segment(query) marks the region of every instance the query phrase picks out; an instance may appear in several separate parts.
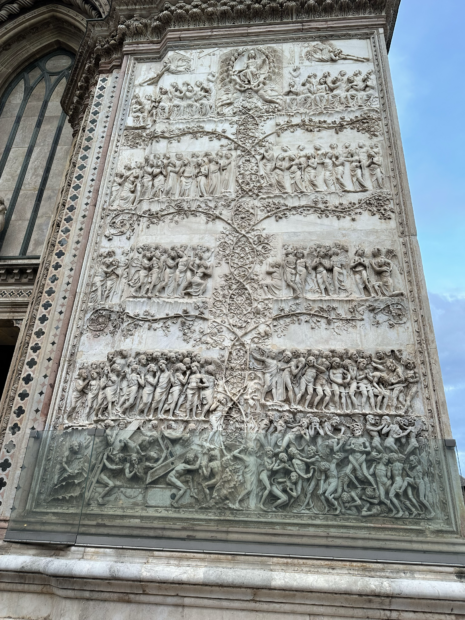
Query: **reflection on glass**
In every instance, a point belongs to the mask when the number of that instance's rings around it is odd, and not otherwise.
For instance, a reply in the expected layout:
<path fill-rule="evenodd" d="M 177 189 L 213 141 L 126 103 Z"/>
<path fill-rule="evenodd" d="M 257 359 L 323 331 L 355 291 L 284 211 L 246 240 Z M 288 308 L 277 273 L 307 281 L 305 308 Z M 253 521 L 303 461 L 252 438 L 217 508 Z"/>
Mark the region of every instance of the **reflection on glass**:
<path fill-rule="evenodd" d="M 0 257 L 39 257 L 47 233 L 51 211 L 54 207 L 71 142 L 71 128 L 65 124 L 66 118 L 60 104 L 60 99 L 71 69 L 73 55 L 65 50 L 57 50 L 35 61 L 12 80 L 0 101 L 0 196 L 7 207 L 0 235 Z"/>
<path fill-rule="evenodd" d="M 180 527 L 192 531 L 203 528 L 209 537 L 234 526 L 240 541 L 244 527 L 273 535 L 293 530 L 308 534 L 322 526 L 347 527 L 363 525 L 392 525 L 421 537 L 426 530 L 446 528 L 452 522 L 439 473 L 447 470 L 451 455 L 443 448 L 421 439 L 414 444 L 403 437 L 396 442 L 369 440 L 364 434 L 362 425 L 355 422 L 350 434 L 340 433 L 333 424 L 331 435 L 314 421 L 310 424 L 296 424 L 290 429 L 271 423 L 267 431 L 252 433 L 244 432 L 231 410 L 227 417 L 214 427 L 182 420 L 148 421 L 133 420 L 125 429 L 126 422 L 106 421 L 101 429 L 42 432 L 29 441 L 7 540 L 42 540 L 54 542 L 105 542 L 110 537 L 142 538 L 177 537 Z"/>
<path fill-rule="evenodd" d="M 29 439 L 23 466 L 7 533 L 5 539 L 73 543 L 77 534 L 91 460 L 94 436 L 83 430 L 72 430 L 65 432 L 44 431 L 32 433 Z"/>

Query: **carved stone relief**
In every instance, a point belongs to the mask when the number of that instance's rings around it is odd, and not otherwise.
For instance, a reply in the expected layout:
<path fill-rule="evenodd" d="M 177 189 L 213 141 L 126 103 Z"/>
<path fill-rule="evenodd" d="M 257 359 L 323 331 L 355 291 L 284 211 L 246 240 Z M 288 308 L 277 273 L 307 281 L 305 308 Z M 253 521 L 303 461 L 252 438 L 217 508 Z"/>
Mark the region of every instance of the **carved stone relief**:
<path fill-rule="evenodd" d="M 442 519 L 440 501 L 434 497 L 435 471 L 431 466 L 430 426 L 425 414 L 424 382 L 417 355 L 403 247 L 399 238 L 393 199 L 394 186 L 379 106 L 383 94 L 367 39 L 168 52 L 163 62 L 134 62 L 118 139 L 106 179 L 105 194 L 85 276 L 84 292 L 70 344 L 69 363 L 62 375 L 53 428 L 78 429 L 95 426 L 107 429 L 97 442 L 98 467 L 91 467 L 86 501 L 90 511 L 117 511 L 143 505 L 157 514 L 250 511 L 254 518 L 298 519 L 321 513 L 342 518 Z M 62 475 L 51 462 L 43 506 L 66 506 Z M 71 460 L 86 447 L 64 436 L 56 463 Z"/>

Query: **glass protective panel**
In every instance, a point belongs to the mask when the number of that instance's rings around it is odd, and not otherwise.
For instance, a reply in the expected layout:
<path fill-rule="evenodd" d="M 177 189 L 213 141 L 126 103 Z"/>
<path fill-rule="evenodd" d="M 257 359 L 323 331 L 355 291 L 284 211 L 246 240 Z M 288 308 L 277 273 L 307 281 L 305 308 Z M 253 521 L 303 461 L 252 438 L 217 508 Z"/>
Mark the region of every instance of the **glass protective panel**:
<path fill-rule="evenodd" d="M 65 432 L 47 431 L 33 433 L 29 439 L 11 516 L 5 540 L 48 542 L 73 544 L 77 536 L 82 507 L 84 501 L 88 474 L 91 461 L 94 436 L 89 434 L 87 430 L 74 429 Z"/>
<path fill-rule="evenodd" d="M 75 430 L 42 433 L 29 441 L 6 540 L 208 551 L 239 552 L 458 564 L 465 563 L 465 555 L 451 545 L 456 518 L 453 507 L 461 501 L 455 451 L 435 441 L 407 433 L 394 442 L 382 437 L 367 438 L 361 422 L 346 434 L 339 429 L 320 426 L 316 419 L 284 428 L 277 419 L 261 432 L 244 432 L 236 412 L 219 409 L 213 427 L 207 427 L 203 422 L 175 419 L 160 421 L 105 421 L 105 429 Z M 436 543 L 444 537 L 445 549 L 426 548 L 425 541 L 433 531 Z M 330 533 L 341 532 L 341 527 L 348 537 L 339 540 Z"/>

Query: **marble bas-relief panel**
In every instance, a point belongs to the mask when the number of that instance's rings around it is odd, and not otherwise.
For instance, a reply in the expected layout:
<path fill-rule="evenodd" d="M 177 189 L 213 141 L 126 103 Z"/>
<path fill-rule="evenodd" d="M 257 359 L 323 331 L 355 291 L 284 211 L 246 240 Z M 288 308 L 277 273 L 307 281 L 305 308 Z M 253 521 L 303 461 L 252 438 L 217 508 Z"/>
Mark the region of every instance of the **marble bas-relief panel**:
<path fill-rule="evenodd" d="M 134 62 L 127 83 L 127 105 L 121 110 L 123 130 L 107 167 L 105 191 L 86 267 L 80 306 L 75 315 L 68 366 L 63 373 L 54 412 L 54 427 L 68 429 L 47 465 L 40 507 L 59 508 L 85 491 L 73 463 L 84 462 L 85 447 L 72 433 L 92 425 L 107 429 L 94 448 L 98 465 L 91 466 L 85 510 L 118 514 L 135 509 L 162 517 L 212 515 L 229 518 L 240 512 L 253 520 L 304 521 L 324 514 L 326 519 L 404 519 L 403 524 L 445 519 L 443 498 L 435 491 L 436 478 L 422 372 L 412 323 L 406 251 L 398 230 L 392 194 L 394 186 L 380 108 L 383 87 L 376 73 L 368 38 L 169 52 L 162 62 Z"/>

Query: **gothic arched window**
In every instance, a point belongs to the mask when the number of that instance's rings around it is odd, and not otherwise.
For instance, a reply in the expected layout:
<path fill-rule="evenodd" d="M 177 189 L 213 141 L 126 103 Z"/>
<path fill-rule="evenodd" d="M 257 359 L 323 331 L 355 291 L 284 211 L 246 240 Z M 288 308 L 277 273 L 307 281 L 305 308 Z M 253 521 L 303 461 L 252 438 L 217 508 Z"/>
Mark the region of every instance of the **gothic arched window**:
<path fill-rule="evenodd" d="M 32 63 L 12 80 L 0 99 L 0 199 L 4 200 L 6 209 L 3 229 L 0 233 L 0 258 L 39 258 L 47 233 L 52 213 L 61 184 L 72 140 L 71 130 L 60 104 L 62 95 L 73 64 L 74 54 L 59 48 Z"/>

